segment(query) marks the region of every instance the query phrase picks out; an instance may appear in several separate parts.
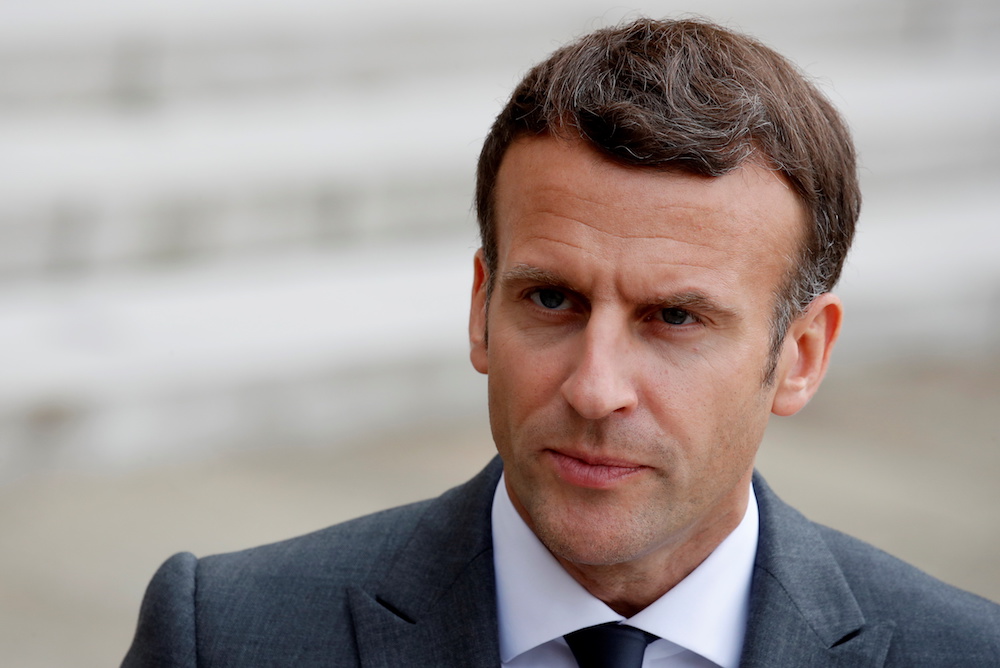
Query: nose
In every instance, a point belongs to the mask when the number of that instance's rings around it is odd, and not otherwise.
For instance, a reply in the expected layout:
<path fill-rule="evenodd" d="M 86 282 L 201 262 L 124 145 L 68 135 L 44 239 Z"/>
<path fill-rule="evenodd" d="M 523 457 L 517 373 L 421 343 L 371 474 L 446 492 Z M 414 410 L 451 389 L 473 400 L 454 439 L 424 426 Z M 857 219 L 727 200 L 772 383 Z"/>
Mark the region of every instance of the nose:
<path fill-rule="evenodd" d="M 571 407 L 582 417 L 589 420 L 597 420 L 618 412 L 628 412 L 636 406 L 638 398 L 632 373 L 633 357 L 630 347 L 630 335 L 626 328 L 597 320 L 593 316 L 581 334 L 580 345 L 572 371 L 561 387 L 562 395 Z"/>

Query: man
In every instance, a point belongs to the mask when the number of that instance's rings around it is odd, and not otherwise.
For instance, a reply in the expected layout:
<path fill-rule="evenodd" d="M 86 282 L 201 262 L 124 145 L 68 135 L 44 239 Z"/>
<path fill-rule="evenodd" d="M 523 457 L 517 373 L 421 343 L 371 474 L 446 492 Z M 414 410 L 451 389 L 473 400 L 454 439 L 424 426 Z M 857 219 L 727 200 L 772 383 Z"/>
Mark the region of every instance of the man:
<path fill-rule="evenodd" d="M 126 666 L 832 666 L 1000 666 L 1000 606 L 950 587 L 854 539 L 811 523 L 776 498 L 752 467 L 770 413 L 793 415 L 812 397 L 822 380 L 843 312 L 832 292 L 851 241 L 860 203 L 851 138 L 834 109 L 788 62 L 757 42 L 707 23 L 641 21 L 585 36 L 528 72 L 487 137 L 478 168 L 477 202 L 483 245 L 475 259 L 470 323 L 471 363 L 488 377 L 490 420 L 500 457 L 472 481 L 431 501 L 380 513 L 282 543 L 199 560 L 187 553 L 168 559 L 149 587 Z"/>

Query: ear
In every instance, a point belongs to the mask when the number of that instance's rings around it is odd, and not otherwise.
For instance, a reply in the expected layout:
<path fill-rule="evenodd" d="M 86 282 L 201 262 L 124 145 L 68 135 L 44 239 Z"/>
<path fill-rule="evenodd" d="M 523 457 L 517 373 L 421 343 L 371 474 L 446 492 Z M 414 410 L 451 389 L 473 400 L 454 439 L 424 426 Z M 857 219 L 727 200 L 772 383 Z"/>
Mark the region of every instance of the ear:
<path fill-rule="evenodd" d="M 470 357 L 473 367 L 482 374 L 488 374 L 487 335 L 487 285 L 490 278 L 486 267 L 482 249 L 476 252 L 474 260 L 474 274 L 469 321 Z"/>
<path fill-rule="evenodd" d="M 826 372 L 831 352 L 839 334 L 843 313 L 843 309 L 840 299 L 831 293 L 825 293 L 814 300 L 803 314 L 790 325 L 779 362 L 776 380 L 776 390 L 771 409 L 775 415 L 790 416 L 802 409 L 817 391 Z"/>

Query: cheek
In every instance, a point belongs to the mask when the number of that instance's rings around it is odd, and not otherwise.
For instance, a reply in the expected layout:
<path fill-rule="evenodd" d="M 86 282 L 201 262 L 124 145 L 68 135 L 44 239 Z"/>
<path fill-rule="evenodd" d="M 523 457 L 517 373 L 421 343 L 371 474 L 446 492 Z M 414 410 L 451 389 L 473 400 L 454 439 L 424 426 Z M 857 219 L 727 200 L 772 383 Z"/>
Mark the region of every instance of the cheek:
<path fill-rule="evenodd" d="M 683 364 L 655 364 L 651 359 L 645 368 L 642 398 L 647 410 L 651 411 L 660 427 L 698 450 L 729 449 L 744 450 L 747 437 L 760 432 L 768 414 L 767 392 L 762 385 L 760 369 L 749 364 L 738 365 L 706 357 L 696 363 L 690 360 Z"/>
<path fill-rule="evenodd" d="M 766 390 L 760 383 L 760 378 L 754 378 L 753 384 L 745 383 L 738 392 L 734 391 L 731 395 L 720 398 L 720 406 L 724 406 L 725 410 L 716 416 L 717 429 L 714 437 L 720 449 L 726 453 L 719 458 L 718 463 L 741 474 L 752 462 L 761 443 L 770 413 Z"/>
<path fill-rule="evenodd" d="M 490 397 L 490 411 L 506 416 L 508 420 L 519 422 L 549 403 L 549 399 L 558 392 L 559 385 L 554 374 L 528 359 L 510 361 L 500 364 L 493 358 L 490 363 L 490 373 L 488 377 L 488 389 Z"/>
<path fill-rule="evenodd" d="M 498 332 L 494 338 L 491 332 L 490 346 L 488 351 L 491 376 L 495 374 L 497 383 L 517 393 L 533 393 L 558 382 L 567 358 L 567 352 L 563 345 L 544 345 L 517 331 L 510 332 Z"/>
<path fill-rule="evenodd" d="M 508 341 L 491 341 L 490 349 L 489 372 L 487 377 L 490 423 L 499 450 L 512 447 L 514 441 L 524 441 L 527 435 L 565 414 L 560 405 L 560 390 L 562 382 L 558 365 L 552 356 L 533 351 L 523 352 Z"/>

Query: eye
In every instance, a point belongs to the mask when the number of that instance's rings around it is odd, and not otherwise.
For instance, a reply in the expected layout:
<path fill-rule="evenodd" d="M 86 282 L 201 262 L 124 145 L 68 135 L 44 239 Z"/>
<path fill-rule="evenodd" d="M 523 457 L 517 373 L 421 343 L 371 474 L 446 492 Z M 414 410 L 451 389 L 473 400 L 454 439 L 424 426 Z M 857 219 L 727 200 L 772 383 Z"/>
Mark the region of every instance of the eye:
<path fill-rule="evenodd" d="M 554 289 L 547 289 L 544 288 L 535 290 L 530 294 L 530 298 L 535 304 L 544 309 L 549 310 L 563 310 L 570 307 L 570 302 L 561 291 Z"/>
<path fill-rule="evenodd" d="M 679 326 L 696 322 L 698 321 L 692 314 L 685 310 L 680 308 L 662 308 L 658 313 L 659 318 L 664 322 L 669 325 Z"/>

